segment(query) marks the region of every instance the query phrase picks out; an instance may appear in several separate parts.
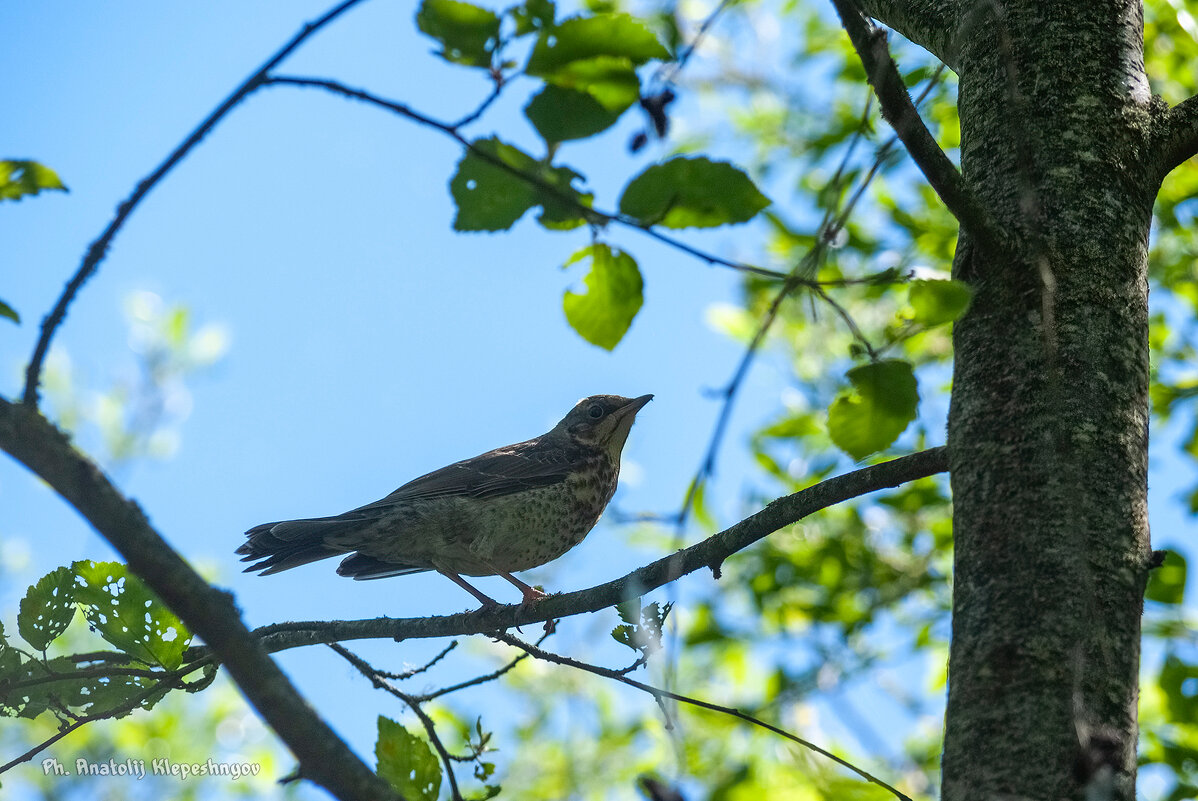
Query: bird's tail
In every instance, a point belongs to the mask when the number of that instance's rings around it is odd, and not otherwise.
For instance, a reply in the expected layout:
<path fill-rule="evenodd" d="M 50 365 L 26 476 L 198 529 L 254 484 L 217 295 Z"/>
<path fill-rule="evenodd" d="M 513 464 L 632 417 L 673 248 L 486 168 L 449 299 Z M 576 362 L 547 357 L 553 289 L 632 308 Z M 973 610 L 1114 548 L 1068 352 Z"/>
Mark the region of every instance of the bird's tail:
<path fill-rule="evenodd" d="M 241 562 L 255 562 L 245 568 L 244 572 L 261 571 L 261 575 L 273 574 L 305 564 L 345 553 L 345 551 L 328 546 L 324 539 L 344 522 L 334 518 L 314 518 L 308 519 L 266 523 L 254 527 L 246 532 L 247 540 L 235 552 L 243 555 Z"/>

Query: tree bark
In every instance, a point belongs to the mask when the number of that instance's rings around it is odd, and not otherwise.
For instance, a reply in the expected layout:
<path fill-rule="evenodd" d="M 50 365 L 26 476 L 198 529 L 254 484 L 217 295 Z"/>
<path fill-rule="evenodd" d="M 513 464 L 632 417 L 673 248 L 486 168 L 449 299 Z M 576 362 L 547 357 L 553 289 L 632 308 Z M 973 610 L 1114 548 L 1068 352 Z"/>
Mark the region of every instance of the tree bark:
<path fill-rule="evenodd" d="M 1146 497 L 1149 380 L 1147 250 L 1151 209 L 1160 176 L 1151 164 L 1151 99 L 1143 66 L 1142 7 L 1131 0 L 1096 0 L 1090 3 L 996 0 L 963 4 L 956 37 L 963 172 L 967 185 L 1021 244 L 1014 256 L 986 252 L 961 236 L 953 272 L 976 291 L 971 311 L 954 327 L 955 365 L 948 434 L 955 535 L 954 610 L 943 770 L 943 799 L 1077 799 L 1104 783 L 1114 799 L 1134 799 L 1140 620 L 1150 555 Z"/>

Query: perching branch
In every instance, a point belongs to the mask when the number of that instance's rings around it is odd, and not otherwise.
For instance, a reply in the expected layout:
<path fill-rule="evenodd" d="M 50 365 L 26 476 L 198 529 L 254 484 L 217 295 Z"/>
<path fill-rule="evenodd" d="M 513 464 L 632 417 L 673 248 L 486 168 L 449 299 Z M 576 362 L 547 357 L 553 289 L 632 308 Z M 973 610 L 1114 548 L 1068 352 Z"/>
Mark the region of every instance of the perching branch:
<path fill-rule="evenodd" d="M 1170 172 L 1192 157 L 1198 155 L 1198 94 L 1165 111 L 1157 126 L 1157 138 L 1160 155 L 1160 175 L 1162 179 Z"/>
<path fill-rule="evenodd" d="M 506 633 L 502 632 L 494 635 L 497 639 L 523 650 L 535 658 L 561 665 L 571 667 L 614 680 L 643 691 L 651 695 L 660 703 L 665 699 L 672 700 L 727 715 L 767 730 L 794 742 L 807 749 L 832 760 L 870 782 L 883 788 L 902 801 L 913 801 L 907 795 L 866 771 L 810 741 L 735 708 L 716 704 L 673 692 L 632 679 L 620 671 L 612 670 L 543 650 Z"/>
<path fill-rule="evenodd" d="M 987 210 L 968 189 L 961 174 L 940 148 L 923 122 L 913 104 L 887 46 L 885 32 L 874 26 L 851 0 L 832 0 L 841 20 L 864 67 L 868 80 L 879 100 L 883 116 L 889 122 L 919 168 L 946 207 L 981 246 L 991 251 L 1010 249 L 1009 235 L 997 226 Z"/>
<path fill-rule="evenodd" d="M 362 0 L 345 0 L 314 21 L 307 24 L 289 41 L 238 87 L 206 118 L 187 137 L 155 170 L 138 183 L 128 198 L 118 205 L 115 216 L 99 237 L 90 244 L 78 269 L 61 294 L 52 310 L 43 320 L 40 335 L 26 370 L 23 403 L 31 408 L 37 405 L 41 369 L 55 331 L 64 320 L 68 308 L 83 285 L 95 272 L 105 257 L 112 242 L 131 214 L 155 186 L 235 107 L 261 85 L 268 72 L 284 60 L 312 35 Z"/>
<path fill-rule="evenodd" d="M 33 406 L 14 404 L 0 397 L 0 447 L 43 480 L 80 513 L 122 556 L 132 571 L 166 603 L 192 632 L 201 637 L 217 660 L 225 666 L 251 704 L 299 760 L 302 775 L 320 785 L 342 801 L 396 798 L 390 787 L 372 772 L 312 709 L 261 646 L 259 639 L 246 628 L 230 593 L 210 586 L 155 531 L 137 504 L 122 495 L 97 466 L 73 448 L 66 435 L 39 414 Z"/>
<path fill-rule="evenodd" d="M 311 621 L 280 623 L 261 627 L 254 632 L 269 653 L 305 646 L 358 639 L 389 638 L 397 640 L 486 633 L 596 611 L 635 598 L 706 566 L 718 577 L 724 560 L 761 539 L 820 510 L 865 494 L 947 471 L 947 448 L 938 447 L 834 477 L 776 500 L 758 512 L 699 543 L 658 560 L 610 582 L 587 589 L 551 596 L 527 607 L 507 605 L 450 615 L 420 618 L 379 618 L 349 621 Z M 201 649 L 188 649 L 186 659 L 202 657 Z"/>

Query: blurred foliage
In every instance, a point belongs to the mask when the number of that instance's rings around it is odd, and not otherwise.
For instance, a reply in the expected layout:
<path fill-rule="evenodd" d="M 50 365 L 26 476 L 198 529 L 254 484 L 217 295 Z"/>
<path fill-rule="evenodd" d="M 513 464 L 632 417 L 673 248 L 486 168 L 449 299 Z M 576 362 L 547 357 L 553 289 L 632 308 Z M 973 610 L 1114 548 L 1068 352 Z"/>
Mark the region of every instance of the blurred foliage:
<path fill-rule="evenodd" d="M 151 291 L 137 291 L 126 297 L 124 310 L 128 332 L 128 344 L 134 358 L 103 388 L 93 388 L 72 362 L 67 351 L 58 345 L 52 347 L 44 370 L 42 384 L 47 406 L 60 426 L 71 432 L 77 444 L 109 467 L 145 458 L 169 459 L 179 447 L 181 426 L 190 414 L 193 400 L 185 382 L 218 363 L 228 350 L 231 335 L 223 325 L 212 323 L 195 326 L 190 310 L 182 304 L 168 304 Z"/>

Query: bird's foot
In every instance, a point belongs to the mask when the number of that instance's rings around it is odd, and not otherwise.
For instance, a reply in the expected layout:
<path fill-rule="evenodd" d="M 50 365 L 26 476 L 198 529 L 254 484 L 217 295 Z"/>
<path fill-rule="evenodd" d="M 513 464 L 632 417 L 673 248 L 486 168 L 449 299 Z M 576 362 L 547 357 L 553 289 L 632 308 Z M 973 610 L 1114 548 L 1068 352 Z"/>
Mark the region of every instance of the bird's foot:
<path fill-rule="evenodd" d="M 521 604 L 522 607 L 527 607 L 544 598 L 548 597 L 548 594 L 537 588 L 525 585 L 521 588 L 523 596 Z"/>

